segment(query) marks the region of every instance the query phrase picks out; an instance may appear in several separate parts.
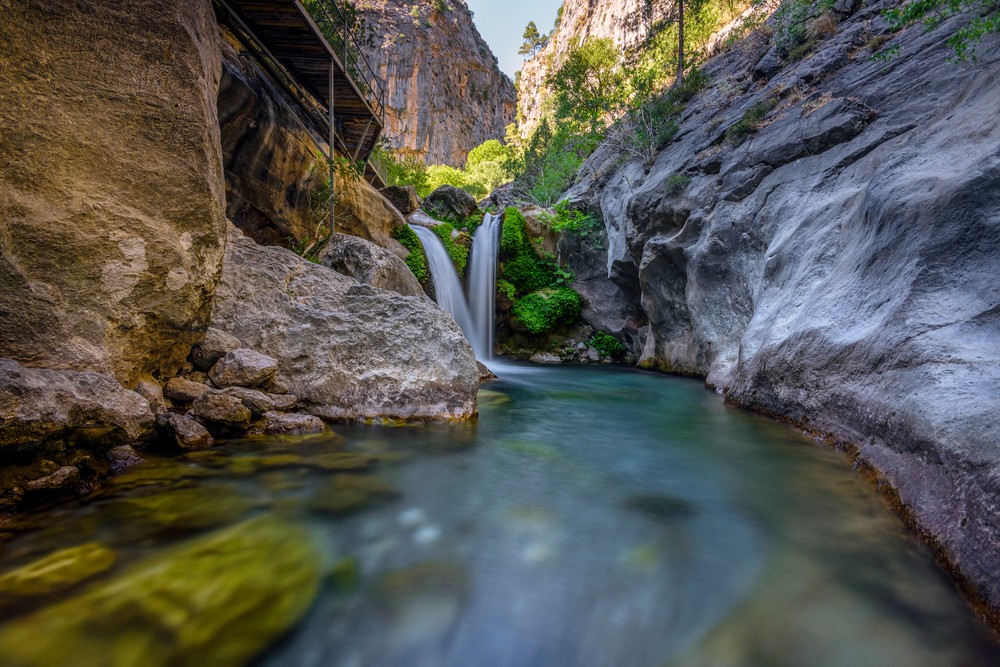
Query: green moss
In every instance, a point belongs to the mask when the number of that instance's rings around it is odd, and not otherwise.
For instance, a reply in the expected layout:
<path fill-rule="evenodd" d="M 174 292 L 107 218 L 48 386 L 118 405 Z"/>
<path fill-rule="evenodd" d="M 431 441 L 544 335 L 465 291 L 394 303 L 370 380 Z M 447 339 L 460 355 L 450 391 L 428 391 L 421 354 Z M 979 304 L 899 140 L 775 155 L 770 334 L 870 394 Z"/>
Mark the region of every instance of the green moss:
<path fill-rule="evenodd" d="M 627 350 L 623 344 L 611 335 L 605 332 L 598 331 L 592 337 L 589 344 L 600 352 L 603 357 L 618 357 L 624 354 Z"/>
<path fill-rule="evenodd" d="M 500 242 L 500 251 L 503 257 L 512 257 L 527 244 L 524 229 L 526 222 L 523 216 L 517 208 L 510 207 L 505 210 L 501 231 Z"/>
<path fill-rule="evenodd" d="M 515 208 L 511 207 L 505 211 L 503 224 L 501 229 L 500 248 L 501 266 L 500 277 L 513 288 L 514 296 L 521 296 L 551 286 L 555 281 L 554 265 L 541 259 L 533 246 L 532 241 L 525 229 L 526 222 L 522 214 Z"/>
<path fill-rule="evenodd" d="M 517 300 L 512 310 L 513 314 L 531 333 L 538 334 L 547 333 L 574 324 L 579 318 L 582 305 L 580 297 L 574 290 L 566 287 L 538 290 Z"/>
<path fill-rule="evenodd" d="M 505 280 L 499 280 L 496 285 L 498 294 L 508 301 L 513 301 L 516 295 L 516 291 L 513 285 L 509 282 Z"/>
<path fill-rule="evenodd" d="M 415 232 L 407 226 L 403 226 L 393 231 L 393 238 L 400 242 L 409 252 L 405 262 L 419 282 L 426 283 L 429 278 L 429 272 L 427 263 L 422 246 Z"/>
<path fill-rule="evenodd" d="M 448 222 L 444 222 L 431 229 L 440 238 L 449 256 L 459 275 L 463 275 L 468 263 L 469 246 L 452 237 L 455 230 L 454 224 Z"/>
<path fill-rule="evenodd" d="M 729 128 L 726 133 L 726 139 L 732 143 L 740 143 L 760 128 L 763 123 L 763 120 L 772 109 L 776 106 L 778 101 L 773 98 L 768 98 L 754 105 L 747 110 L 739 121 Z"/>

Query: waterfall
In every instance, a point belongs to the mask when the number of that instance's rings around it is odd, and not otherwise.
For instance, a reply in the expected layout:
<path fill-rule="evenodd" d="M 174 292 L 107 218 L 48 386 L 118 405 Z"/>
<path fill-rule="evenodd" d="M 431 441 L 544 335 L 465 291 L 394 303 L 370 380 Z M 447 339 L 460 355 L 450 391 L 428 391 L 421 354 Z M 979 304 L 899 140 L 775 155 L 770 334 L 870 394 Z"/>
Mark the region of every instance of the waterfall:
<path fill-rule="evenodd" d="M 495 285 L 500 217 L 487 213 L 482 223 L 474 235 L 469 269 L 469 300 L 465 295 L 453 265 L 441 240 L 431 229 L 417 225 L 410 225 L 420 240 L 426 254 L 435 288 L 437 302 L 440 307 L 451 313 L 473 348 L 478 360 L 487 361 L 493 359 L 495 304 Z"/>
<path fill-rule="evenodd" d="M 434 284 L 437 302 L 440 307 L 452 314 L 456 322 L 472 345 L 476 357 L 481 360 L 486 358 L 486 351 L 479 347 L 480 336 L 476 333 L 475 324 L 455 269 L 443 244 L 433 230 L 418 225 L 409 225 L 419 238 L 426 254 Z"/>
<path fill-rule="evenodd" d="M 487 213 L 473 238 L 472 256 L 469 268 L 469 302 L 472 313 L 473 327 L 478 341 L 473 342 L 473 347 L 482 350 L 485 356 L 479 358 L 484 361 L 493 359 L 495 319 L 496 273 L 500 216 Z"/>

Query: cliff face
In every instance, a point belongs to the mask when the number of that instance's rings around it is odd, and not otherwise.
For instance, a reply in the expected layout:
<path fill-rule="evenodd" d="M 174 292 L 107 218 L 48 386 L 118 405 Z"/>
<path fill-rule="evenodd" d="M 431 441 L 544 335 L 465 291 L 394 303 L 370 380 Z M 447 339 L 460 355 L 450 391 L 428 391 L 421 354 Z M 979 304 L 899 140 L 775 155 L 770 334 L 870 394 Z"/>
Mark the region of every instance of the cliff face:
<path fill-rule="evenodd" d="M 645 40 L 656 23 L 670 16 L 674 10 L 674 2 L 651 2 L 647 0 L 564 0 L 559 25 L 544 49 L 523 65 L 518 85 L 518 125 L 521 136 L 528 137 L 541 120 L 544 100 L 548 97 L 545 81 L 548 75 L 562 64 L 567 53 L 590 39 L 608 38 L 624 51 L 635 48 Z"/>
<path fill-rule="evenodd" d="M 503 139 L 507 125 L 514 122 L 516 97 L 512 82 L 499 70 L 494 56 L 478 32 L 464 0 L 446 0 L 444 12 L 436 10 L 437 3 L 426 0 L 402 3 L 383 0 L 358 0 L 356 4 L 373 33 L 374 45 L 363 49 L 373 68 L 387 83 L 387 126 L 384 134 L 390 146 L 401 154 L 414 157 L 426 163 L 462 166 L 469 151 L 488 139 Z"/>
<path fill-rule="evenodd" d="M 199 0 L 144 1 L 130 4 L 34 1 L 0 3 L 7 18 L 0 27 L 0 84 L 5 92 L 0 99 L 0 253 L 0 355 L 34 366 L 111 374 L 127 385 L 148 373 L 168 375 L 177 370 L 207 322 L 224 247 L 224 195 L 215 98 L 220 76 L 218 30 L 210 3 Z"/>
<path fill-rule="evenodd" d="M 884 2 L 857 9 L 842 2 L 838 26 L 799 61 L 784 64 L 769 39 L 749 40 L 703 67 L 712 84 L 688 104 L 675 137 L 650 165 L 621 162 L 607 145 L 592 157 L 568 197 L 604 218 L 608 250 L 581 249 L 572 256 L 591 322 L 632 342 L 644 366 L 702 376 L 732 402 L 784 418 L 849 445 L 899 497 L 920 533 L 930 538 L 976 593 L 1000 607 L 1000 521 L 996 499 L 1000 497 L 1000 422 L 995 411 L 1000 399 L 1000 292 L 1000 120 L 995 111 L 1000 92 L 1000 60 L 993 44 L 983 46 L 977 66 L 952 64 L 942 35 L 957 27 L 953 19 L 929 34 L 919 27 L 891 34 L 881 16 Z M 900 53 L 885 63 L 870 57 L 881 46 L 900 46 Z"/>

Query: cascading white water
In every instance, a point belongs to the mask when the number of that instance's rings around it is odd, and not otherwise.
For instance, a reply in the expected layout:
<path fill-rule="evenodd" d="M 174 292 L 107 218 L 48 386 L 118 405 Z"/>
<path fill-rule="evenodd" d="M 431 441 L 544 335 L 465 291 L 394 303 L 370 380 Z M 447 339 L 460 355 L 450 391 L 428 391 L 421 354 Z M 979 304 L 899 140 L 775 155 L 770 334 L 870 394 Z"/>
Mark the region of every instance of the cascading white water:
<path fill-rule="evenodd" d="M 500 216 L 487 213 L 473 238 L 472 257 L 469 266 L 468 301 L 472 315 L 473 327 L 478 341 L 473 341 L 474 349 L 482 350 L 484 356 L 478 357 L 483 361 L 492 360 L 494 345 L 495 316 L 496 274 Z"/>
<path fill-rule="evenodd" d="M 437 302 L 440 307 L 451 313 L 457 323 L 471 344 L 477 359 L 482 360 L 486 358 L 487 351 L 479 347 L 481 337 L 477 334 L 474 321 L 459 279 L 449 256 L 442 242 L 432 230 L 418 225 L 410 225 L 420 240 L 428 260 L 430 271 L 433 279 Z"/>

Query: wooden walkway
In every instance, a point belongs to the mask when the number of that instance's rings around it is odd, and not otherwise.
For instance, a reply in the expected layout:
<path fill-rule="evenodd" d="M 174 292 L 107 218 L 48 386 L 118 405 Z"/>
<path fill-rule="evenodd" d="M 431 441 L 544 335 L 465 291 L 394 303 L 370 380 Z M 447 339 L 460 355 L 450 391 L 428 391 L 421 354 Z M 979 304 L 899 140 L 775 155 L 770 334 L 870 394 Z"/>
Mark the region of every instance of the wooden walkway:
<path fill-rule="evenodd" d="M 384 185 L 383 178 L 368 161 L 385 125 L 385 86 L 360 51 L 341 11 L 334 0 L 306 0 L 312 12 L 299 0 L 215 0 L 219 17 L 278 84 L 282 86 L 323 134 L 330 134 L 330 109 L 332 103 L 337 151 L 354 162 L 365 161 L 366 177 L 377 185 Z"/>

